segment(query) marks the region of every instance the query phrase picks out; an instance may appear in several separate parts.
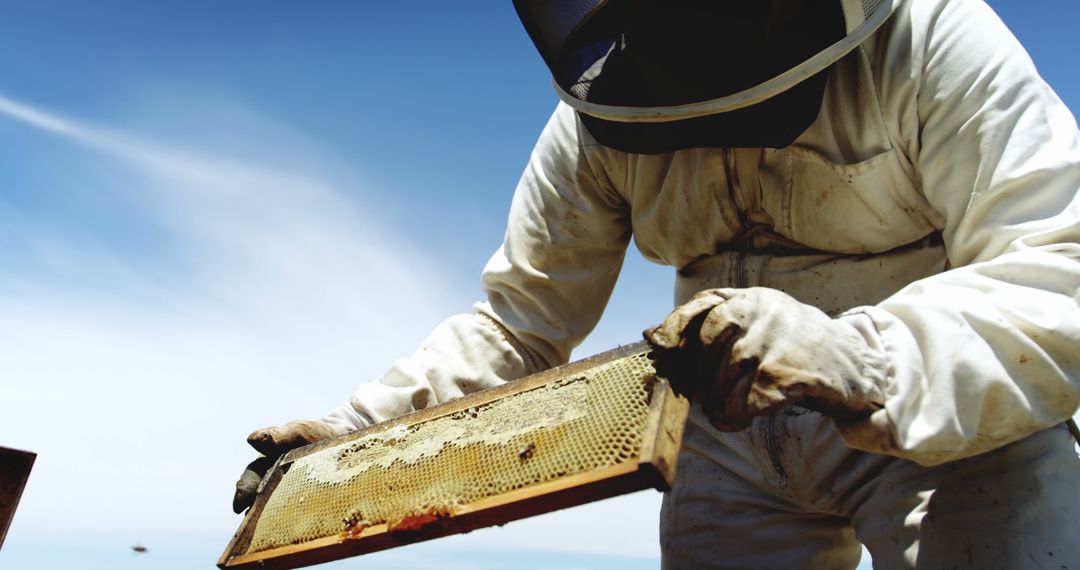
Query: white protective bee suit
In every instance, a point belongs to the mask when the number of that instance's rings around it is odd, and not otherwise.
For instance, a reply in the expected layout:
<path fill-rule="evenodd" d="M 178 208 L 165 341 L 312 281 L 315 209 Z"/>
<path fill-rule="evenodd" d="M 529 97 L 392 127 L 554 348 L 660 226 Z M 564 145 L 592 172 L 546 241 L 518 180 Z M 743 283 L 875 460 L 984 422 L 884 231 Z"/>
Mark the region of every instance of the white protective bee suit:
<path fill-rule="evenodd" d="M 1023 49 L 991 10 L 979 0 L 901 0 L 888 23 L 832 67 L 819 115 L 810 128 L 785 149 L 705 148 L 642 156 L 597 145 L 573 110 L 560 103 L 540 138 L 513 199 L 505 242 L 486 266 L 482 280 L 489 299 L 441 324 L 412 356 L 398 361 L 380 380 L 360 387 L 328 420 L 345 430 L 378 422 L 563 363 L 597 322 L 615 283 L 630 238 L 647 259 L 676 267 L 676 304 L 707 288 L 761 286 L 778 289 L 851 325 L 888 356 L 874 379 L 885 395 L 884 407 L 840 430 L 827 417 L 797 407 L 758 419 L 743 433 L 720 433 L 694 409 L 674 488 L 665 498 L 661 535 L 665 568 L 854 567 L 864 542 L 880 567 L 1062 568 L 1080 566 L 1080 464 L 1063 423 L 1080 403 L 1080 138 L 1074 117 L 1040 77 Z"/>

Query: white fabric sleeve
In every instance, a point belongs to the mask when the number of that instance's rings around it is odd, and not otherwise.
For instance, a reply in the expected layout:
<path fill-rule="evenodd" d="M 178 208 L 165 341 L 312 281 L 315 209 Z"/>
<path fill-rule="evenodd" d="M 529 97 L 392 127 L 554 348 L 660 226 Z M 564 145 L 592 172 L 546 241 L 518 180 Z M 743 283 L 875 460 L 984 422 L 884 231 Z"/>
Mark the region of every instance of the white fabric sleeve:
<path fill-rule="evenodd" d="M 941 219 L 950 271 L 915 282 L 875 307 L 861 307 L 842 317 L 890 355 L 884 407 L 865 421 L 840 427 L 849 446 L 889 454 L 932 465 L 988 451 L 1069 419 L 1080 403 L 1080 244 L 1080 141 L 1075 118 L 1039 76 L 1027 54 L 990 8 L 978 0 L 932 1 L 901 2 L 891 34 L 870 47 L 879 51 L 883 109 L 896 119 L 898 139 L 916 168 L 923 192 Z"/>
<path fill-rule="evenodd" d="M 348 402 L 326 416 L 323 421 L 353 429 L 380 422 L 567 362 L 572 351 L 596 325 L 614 287 L 631 233 L 628 207 L 606 177 L 602 154 L 568 107 L 560 105 L 542 134 L 513 197 L 504 243 L 488 262 L 483 274 L 483 286 L 489 301 L 475 305 L 472 314 L 454 316 L 440 324 L 410 357 L 398 360 L 382 378 L 359 387 Z"/>

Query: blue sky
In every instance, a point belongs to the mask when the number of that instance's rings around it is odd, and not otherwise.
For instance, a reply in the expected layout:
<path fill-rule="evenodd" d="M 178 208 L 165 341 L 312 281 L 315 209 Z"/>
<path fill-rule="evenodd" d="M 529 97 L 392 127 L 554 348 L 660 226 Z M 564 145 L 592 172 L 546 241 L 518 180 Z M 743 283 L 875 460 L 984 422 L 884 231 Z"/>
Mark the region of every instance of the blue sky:
<path fill-rule="evenodd" d="M 228 510 L 232 481 L 250 456 L 242 438 L 253 428 L 323 413 L 417 344 L 436 322 L 479 299 L 479 271 L 502 237 L 511 192 L 555 100 L 547 74 L 507 2 L 462 3 L 254 2 L 103 0 L 96 2 L 0 1 L 0 444 L 37 451 L 39 459 L 0 559 L 5 568 L 209 568 L 240 520 Z M 377 556 L 370 563 L 381 567 L 502 568 L 510 556 L 541 568 L 656 567 L 656 493 L 646 493 Z M 1071 0 L 1028 2 L 990 2 L 1029 50 L 1043 74 L 1074 112 L 1080 105 L 1075 22 L 1080 21 L 1080 5 Z M 632 253 L 606 317 L 578 355 L 591 354 L 634 339 L 670 309 L 671 270 L 648 265 Z M 139 541 L 151 552 L 137 556 L 127 548 Z"/>

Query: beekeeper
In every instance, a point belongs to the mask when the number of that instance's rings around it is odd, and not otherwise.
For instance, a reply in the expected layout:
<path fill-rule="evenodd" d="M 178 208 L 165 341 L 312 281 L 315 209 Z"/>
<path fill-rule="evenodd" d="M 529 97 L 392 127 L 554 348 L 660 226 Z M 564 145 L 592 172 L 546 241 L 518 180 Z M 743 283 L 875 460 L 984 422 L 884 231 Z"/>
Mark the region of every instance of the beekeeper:
<path fill-rule="evenodd" d="M 1074 117 L 1039 76 L 1027 54 L 989 7 L 979 0 L 763 0 L 726 2 L 515 0 L 520 17 L 548 66 L 561 101 L 540 138 L 513 198 L 505 241 L 483 271 L 486 301 L 440 325 L 421 347 L 324 419 L 256 431 L 249 441 L 264 454 L 349 431 L 564 363 L 601 316 L 631 239 L 647 259 L 675 267 L 677 309 L 646 336 L 655 349 L 658 367 L 695 401 L 674 488 L 666 495 L 660 523 L 665 568 L 852 568 L 865 543 L 879 567 L 1073 568 L 1080 565 L 1080 464 L 1065 424 L 1080 404 L 1080 138 Z M 236 508 L 250 504 L 255 473 L 240 482 Z"/>

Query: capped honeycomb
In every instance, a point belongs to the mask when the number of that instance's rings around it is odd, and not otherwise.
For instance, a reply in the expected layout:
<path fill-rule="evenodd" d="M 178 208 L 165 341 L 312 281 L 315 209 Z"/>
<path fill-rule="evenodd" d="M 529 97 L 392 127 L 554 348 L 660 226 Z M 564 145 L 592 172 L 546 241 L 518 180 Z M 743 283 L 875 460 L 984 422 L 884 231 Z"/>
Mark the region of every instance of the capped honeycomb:
<path fill-rule="evenodd" d="M 258 515 L 245 555 L 340 535 L 358 536 L 364 529 L 384 524 L 389 531 L 409 529 L 440 517 L 451 517 L 479 501 L 567 477 L 638 460 L 655 382 L 654 369 L 642 352 L 568 375 L 520 392 L 417 423 L 399 422 L 386 429 L 370 428 L 361 436 L 296 458 L 282 476 Z"/>

